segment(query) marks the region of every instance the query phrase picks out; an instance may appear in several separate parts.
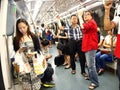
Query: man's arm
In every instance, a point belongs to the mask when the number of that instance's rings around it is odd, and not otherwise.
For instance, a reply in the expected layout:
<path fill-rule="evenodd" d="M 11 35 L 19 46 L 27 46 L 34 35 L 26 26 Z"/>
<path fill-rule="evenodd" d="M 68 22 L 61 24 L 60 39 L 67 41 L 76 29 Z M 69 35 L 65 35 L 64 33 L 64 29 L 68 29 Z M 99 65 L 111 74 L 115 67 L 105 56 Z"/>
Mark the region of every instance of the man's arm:
<path fill-rule="evenodd" d="M 115 23 L 111 21 L 110 20 L 110 9 L 112 6 L 113 1 L 111 0 L 110 1 L 106 1 L 104 5 L 105 10 L 104 21 L 104 30 L 111 30 L 115 27 Z"/>

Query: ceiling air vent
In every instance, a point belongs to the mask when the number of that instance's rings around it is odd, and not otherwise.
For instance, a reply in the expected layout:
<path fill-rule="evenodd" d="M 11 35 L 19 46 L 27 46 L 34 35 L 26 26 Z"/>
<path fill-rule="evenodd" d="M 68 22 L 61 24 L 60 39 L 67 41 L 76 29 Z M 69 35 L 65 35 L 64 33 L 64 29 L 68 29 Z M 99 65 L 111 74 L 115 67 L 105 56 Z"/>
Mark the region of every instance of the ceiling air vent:
<path fill-rule="evenodd" d="M 22 0 L 14 0 L 15 2 L 20 1 Z"/>

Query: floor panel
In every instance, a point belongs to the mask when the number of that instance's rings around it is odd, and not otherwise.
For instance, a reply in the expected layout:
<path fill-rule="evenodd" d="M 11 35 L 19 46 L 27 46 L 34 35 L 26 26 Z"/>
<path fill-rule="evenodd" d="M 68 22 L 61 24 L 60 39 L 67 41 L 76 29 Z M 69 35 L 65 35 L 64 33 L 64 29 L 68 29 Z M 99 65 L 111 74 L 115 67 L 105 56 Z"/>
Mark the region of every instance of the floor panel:
<path fill-rule="evenodd" d="M 49 53 L 52 53 L 53 57 L 47 62 L 51 63 L 54 69 L 54 76 L 53 76 L 55 84 L 55 87 L 51 88 L 42 88 L 39 90 L 88 90 L 88 87 L 90 83 L 90 81 L 84 79 L 82 75 L 80 73 L 80 66 L 78 61 L 76 61 L 76 69 L 77 73 L 74 75 L 71 74 L 71 69 L 63 69 L 66 67 L 62 66 L 56 67 L 54 64 L 54 57 L 58 55 L 55 45 L 53 45 L 53 47 L 49 49 Z M 106 71 L 103 75 L 99 76 L 100 86 L 94 90 L 118 90 L 118 80 L 117 76 L 116 76 L 112 73 L 108 71 Z M 17 90 L 21 90 L 20 87 L 21 86 L 16 85 L 15 88 Z M 86 70 L 87 72 L 87 69 Z"/>

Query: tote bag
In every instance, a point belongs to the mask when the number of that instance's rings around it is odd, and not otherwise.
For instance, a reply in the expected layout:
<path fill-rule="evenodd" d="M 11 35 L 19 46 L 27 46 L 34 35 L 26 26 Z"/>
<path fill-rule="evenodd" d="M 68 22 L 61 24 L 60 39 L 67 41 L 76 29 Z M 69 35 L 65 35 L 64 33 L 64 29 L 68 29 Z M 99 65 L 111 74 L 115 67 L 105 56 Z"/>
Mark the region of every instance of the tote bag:
<path fill-rule="evenodd" d="M 21 74 L 28 73 L 32 72 L 31 71 L 31 67 L 30 64 L 29 64 L 27 59 L 24 54 L 25 53 L 21 53 L 17 52 L 16 53 L 14 57 L 15 58 L 15 62 L 14 62 L 16 66 L 17 64 L 17 72 Z"/>
<path fill-rule="evenodd" d="M 39 75 L 43 74 L 47 67 L 47 63 L 45 58 L 43 54 L 42 53 L 40 54 L 36 53 L 36 56 L 33 60 L 34 72 L 37 74 L 35 75 Z"/>

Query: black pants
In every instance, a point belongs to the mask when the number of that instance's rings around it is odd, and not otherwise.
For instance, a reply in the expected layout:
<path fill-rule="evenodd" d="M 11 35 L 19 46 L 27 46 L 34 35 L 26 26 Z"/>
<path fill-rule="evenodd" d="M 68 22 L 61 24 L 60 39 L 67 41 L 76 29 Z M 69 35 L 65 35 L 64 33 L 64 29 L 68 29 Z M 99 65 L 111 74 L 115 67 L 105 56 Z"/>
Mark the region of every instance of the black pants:
<path fill-rule="evenodd" d="M 44 73 L 43 77 L 41 79 L 42 83 L 48 82 L 52 81 L 52 76 L 54 72 L 54 71 L 50 63 L 48 63 L 48 66 Z"/>
<path fill-rule="evenodd" d="M 83 50 L 81 49 L 82 47 L 82 40 L 74 41 L 76 40 L 69 40 L 70 56 L 71 60 L 71 66 L 72 70 L 76 70 L 75 57 L 76 51 L 78 53 L 79 57 L 80 64 L 81 68 L 81 73 L 85 73 L 85 61 L 86 63 L 85 53 L 81 51 Z"/>
<path fill-rule="evenodd" d="M 120 90 L 120 59 L 118 59 L 117 62 L 117 69 L 119 82 L 119 90 Z"/>

